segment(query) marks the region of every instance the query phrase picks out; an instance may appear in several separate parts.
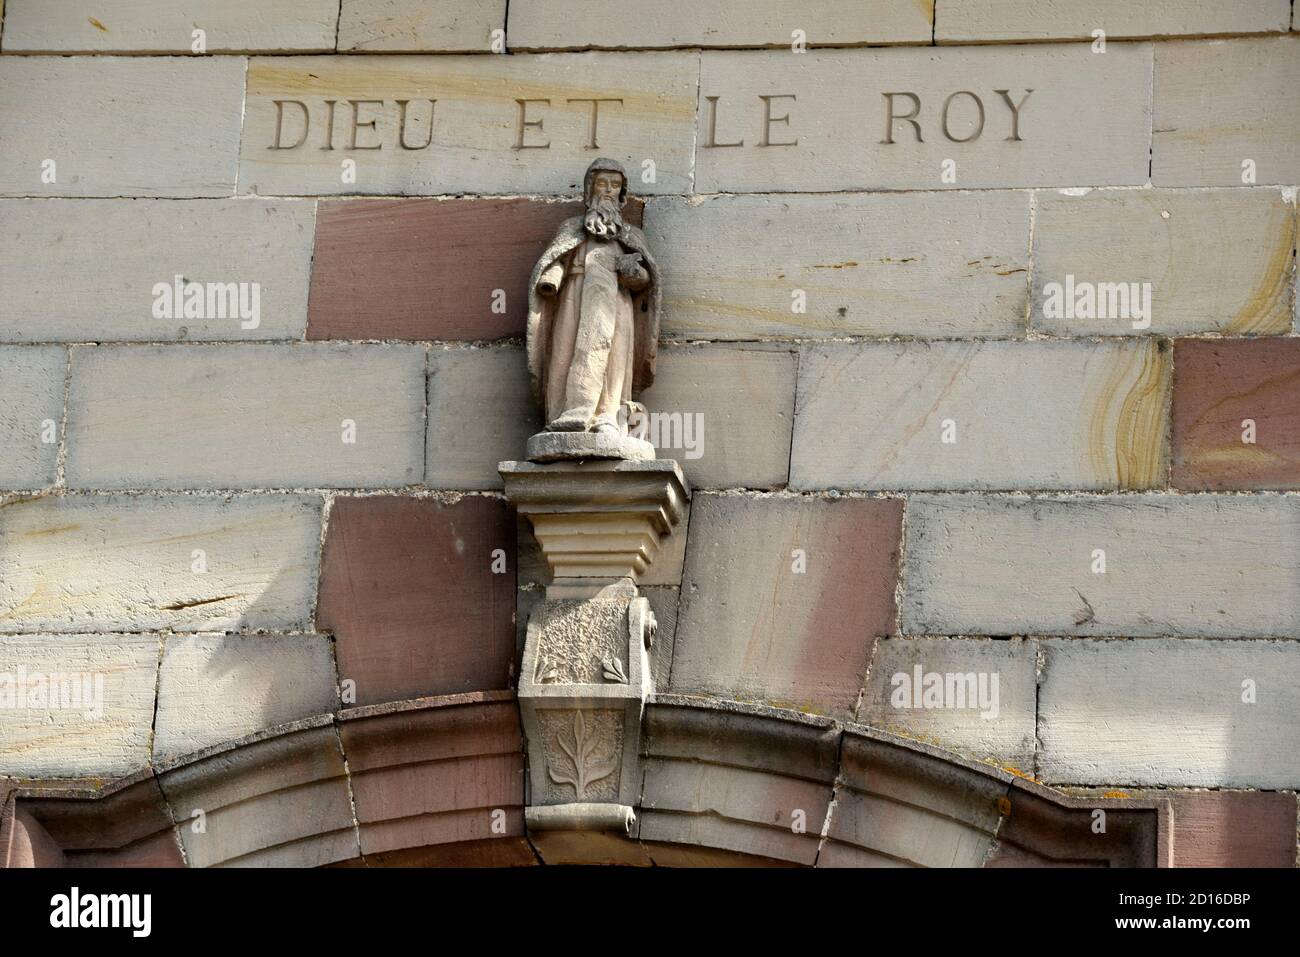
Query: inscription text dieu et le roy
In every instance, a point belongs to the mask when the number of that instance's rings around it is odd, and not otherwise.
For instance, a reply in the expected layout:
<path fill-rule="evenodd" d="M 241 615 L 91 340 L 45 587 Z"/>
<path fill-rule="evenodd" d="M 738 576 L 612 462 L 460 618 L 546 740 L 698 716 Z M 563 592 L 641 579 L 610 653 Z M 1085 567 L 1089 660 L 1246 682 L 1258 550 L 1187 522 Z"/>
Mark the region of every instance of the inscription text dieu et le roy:
<path fill-rule="evenodd" d="M 352 98 L 272 98 L 276 116 L 269 150 L 307 149 L 365 151 L 389 149 L 416 151 L 428 148 L 433 142 L 437 118 L 437 97 L 394 99 Z M 1021 142 L 1023 113 L 1034 89 L 956 90 L 934 105 L 912 90 L 881 91 L 878 111 L 879 144 L 892 145 L 905 141 L 926 142 L 929 136 L 955 143 L 970 143 L 988 133 L 1006 141 Z M 705 95 L 700 134 L 700 148 L 784 147 L 797 146 L 798 95 L 790 93 L 757 94 L 755 105 L 727 104 L 721 96 Z M 625 104 L 621 97 L 516 97 L 512 149 L 550 149 L 546 129 L 547 109 L 558 105 L 587 112 L 585 146 L 591 150 L 616 145 L 601 139 L 601 120 Z M 719 133 L 724 116 L 729 109 L 739 121 L 748 108 L 752 136 Z M 730 123 L 738 132 L 743 122 Z"/>

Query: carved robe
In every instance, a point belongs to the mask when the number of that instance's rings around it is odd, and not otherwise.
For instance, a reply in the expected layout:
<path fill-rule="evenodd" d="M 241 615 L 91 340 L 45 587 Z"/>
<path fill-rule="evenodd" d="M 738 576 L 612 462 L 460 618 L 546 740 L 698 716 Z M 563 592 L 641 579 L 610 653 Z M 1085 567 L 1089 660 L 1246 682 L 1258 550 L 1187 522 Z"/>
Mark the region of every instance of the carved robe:
<path fill-rule="evenodd" d="M 567 219 L 535 267 L 530 282 L 527 333 L 528 360 L 534 396 L 542 404 L 548 428 L 572 431 L 593 428 L 597 421 L 615 423 L 628 400 L 653 383 L 661 296 L 658 270 L 640 229 L 627 223 L 616 239 L 602 240 L 587 233 L 581 216 Z M 641 253 L 639 276 L 619 282 L 617 259 L 629 253 Z M 543 295 L 543 287 L 555 290 L 554 295 Z"/>

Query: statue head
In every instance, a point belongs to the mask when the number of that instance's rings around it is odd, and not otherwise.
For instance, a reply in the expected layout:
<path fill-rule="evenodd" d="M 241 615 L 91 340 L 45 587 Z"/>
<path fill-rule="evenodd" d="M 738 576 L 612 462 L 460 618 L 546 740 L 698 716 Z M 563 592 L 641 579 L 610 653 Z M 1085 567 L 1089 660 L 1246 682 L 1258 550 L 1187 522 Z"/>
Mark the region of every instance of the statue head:
<path fill-rule="evenodd" d="M 627 179 L 623 166 L 613 159 L 599 158 L 591 163 L 585 175 L 584 186 L 584 199 L 587 210 L 584 220 L 584 226 L 588 233 L 602 239 L 610 239 L 620 236 L 626 228 L 620 211 L 625 202 L 627 191 Z"/>
<path fill-rule="evenodd" d="M 628 181 L 625 169 L 622 164 L 612 159 L 602 157 L 594 160 L 587 169 L 584 180 L 584 201 L 589 207 L 595 200 L 604 199 L 613 200 L 617 195 L 616 204 L 620 208 L 626 203 Z"/>

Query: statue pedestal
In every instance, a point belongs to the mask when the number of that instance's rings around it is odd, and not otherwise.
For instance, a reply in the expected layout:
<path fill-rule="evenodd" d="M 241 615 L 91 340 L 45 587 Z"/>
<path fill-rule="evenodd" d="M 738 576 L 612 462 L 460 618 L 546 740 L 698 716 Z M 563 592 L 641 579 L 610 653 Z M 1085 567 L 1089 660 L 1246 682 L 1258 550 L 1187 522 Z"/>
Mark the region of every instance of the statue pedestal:
<path fill-rule="evenodd" d="M 670 460 L 590 460 L 547 463 L 505 462 L 499 466 L 508 499 L 528 518 L 555 577 L 528 622 L 518 695 L 527 747 L 529 770 L 526 822 L 530 832 L 582 831 L 635 837 L 640 784 L 641 724 L 645 701 L 655 691 L 648 657 L 657 626 L 647 600 L 638 594 L 636 584 L 682 517 L 690 493 L 678 465 Z"/>

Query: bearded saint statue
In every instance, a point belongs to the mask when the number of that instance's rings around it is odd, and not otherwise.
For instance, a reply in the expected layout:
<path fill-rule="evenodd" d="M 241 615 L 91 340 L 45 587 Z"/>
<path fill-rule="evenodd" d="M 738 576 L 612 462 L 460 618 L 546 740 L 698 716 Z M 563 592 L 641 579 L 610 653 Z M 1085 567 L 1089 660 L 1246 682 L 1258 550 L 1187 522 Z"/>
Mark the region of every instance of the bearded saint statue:
<path fill-rule="evenodd" d="M 629 413 L 639 406 L 631 399 L 653 383 L 661 298 L 658 270 L 641 229 L 624 221 L 622 211 L 627 199 L 627 176 L 621 163 L 601 157 L 592 162 L 584 177 L 585 214 L 565 220 L 535 267 L 530 278 L 527 353 L 534 396 L 543 408 L 546 433 L 592 433 L 617 439 L 627 437 Z"/>

